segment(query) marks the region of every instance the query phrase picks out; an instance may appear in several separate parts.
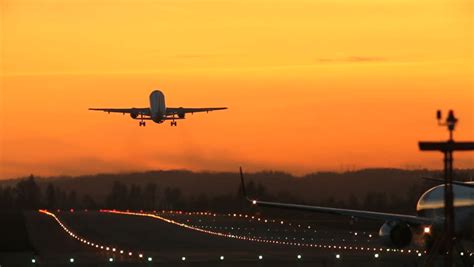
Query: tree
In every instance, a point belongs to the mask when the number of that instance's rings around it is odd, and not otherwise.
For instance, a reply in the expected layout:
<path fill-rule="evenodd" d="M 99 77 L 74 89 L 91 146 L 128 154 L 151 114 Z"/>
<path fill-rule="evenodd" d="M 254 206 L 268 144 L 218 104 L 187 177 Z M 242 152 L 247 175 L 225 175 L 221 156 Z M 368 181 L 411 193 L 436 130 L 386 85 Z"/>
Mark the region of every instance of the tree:
<path fill-rule="evenodd" d="M 16 197 L 16 201 L 19 208 L 24 209 L 38 209 L 41 205 L 41 192 L 39 187 L 37 184 L 33 175 L 32 174 L 29 178 L 18 182 L 15 188 Z"/>
<path fill-rule="evenodd" d="M 67 203 L 69 208 L 78 208 L 77 194 L 75 190 L 71 190 L 68 195 L 67 198 Z"/>
<path fill-rule="evenodd" d="M 245 183 L 245 188 L 247 195 L 251 196 L 255 196 L 257 193 L 258 189 L 262 190 L 262 188 L 257 188 L 257 187 L 253 181 L 248 181 L 250 182 Z M 241 185 L 239 185 L 238 188 L 237 193 L 237 197 L 241 197 L 243 194 L 243 189 Z M 263 187 L 263 191 L 265 190 Z M 261 186 L 260 183 L 259 186 Z"/>
<path fill-rule="evenodd" d="M 14 190 L 13 190 L 11 186 L 7 186 L 2 189 L 1 187 L 0 190 L 0 209 L 3 210 L 11 210 L 15 208 Z"/>
<path fill-rule="evenodd" d="M 256 190 L 256 196 L 260 197 L 264 197 L 266 193 L 266 188 L 260 183 L 258 183 Z"/>
<path fill-rule="evenodd" d="M 115 181 L 112 186 L 111 192 L 109 194 L 106 199 L 106 206 L 113 209 L 125 209 L 129 208 L 128 197 L 128 189 L 126 185 L 118 181 Z"/>
<path fill-rule="evenodd" d="M 150 210 L 152 210 L 156 208 L 157 200 L 157 194 L 158 196 L 157 190 L 158 186 L 154 183 L 148 183 L 145 187 L 143 196 L 144 198 L 144 205 L 145 209 Z"/>
<path fill-rule="evenodd" d="M 14 190 L 10 185 L 3 190 L 3 197 L 6 208 L 11 210 L 16 208 L 15 198 L 14 194 Z"/>
<path fill-rule="evenodd" d="M 171 209 L 183 208 L 184 204 L 184 200 L 182 198 L 181 190 L 178 188 L 173 188 L 167 187 L 164 192 L 164 199 L 166 207 L 166 208 Z"/>
<path fill-rule="evenodd" d="M 53 184 L 52 183 L 48 183 L 48 185 L 46 189 L 46 206 L 48 209 L 52 209 L 57 207 L 57 203 L 56 190 Z"/>
<path fill-rule="evenodd" d="M 97 209 L 98 207 L 98 206 L 95 200 L 88 194 L 87 194 L 83 196 L 82 203 L 82 207 L 86 209 Z"/>
<path fill-rule="evenodd" d="M 56 201 L 55 209 L 56 208 L 61 209 L 65 209 L 69 208 L 68 205 L 68 201 L 66 192 L 61 190 L 59 187 L 54 187 L 54 193 Z"/>
<path fill-rule="evenodd" d="M 128 203 L 129 201 L 129 207 L 130 207 L 135 210 L 143 209 L 143 199 L 142 190 L 140 186 L 138 185 L 132 184 L 130 190 L 129 194 L 129 198 Z"/>
<path fill-rule="evenodd" d="M 359 207 L 359 201 L 357 197 L 353 194 L 352 193 L 349 197 L 348 202 L 347 208 L 348 207 L 352 209 L 358 209 Z"/>

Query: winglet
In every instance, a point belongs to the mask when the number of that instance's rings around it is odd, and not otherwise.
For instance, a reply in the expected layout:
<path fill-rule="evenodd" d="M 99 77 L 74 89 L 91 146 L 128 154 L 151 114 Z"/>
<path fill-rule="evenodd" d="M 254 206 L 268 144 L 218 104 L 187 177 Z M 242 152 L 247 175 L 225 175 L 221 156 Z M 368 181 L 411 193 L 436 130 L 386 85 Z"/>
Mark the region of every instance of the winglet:
<path fill-rule="evenodd" d="M 254 205 L 258 204 L 257 203 L 257 200 L 253 200 L 249 198 L 246 191 L 244 178 L 243 174 L 242 167 L 240 167 L 240 173 L 241 183 L 242 193 L 245 198 Z"/>

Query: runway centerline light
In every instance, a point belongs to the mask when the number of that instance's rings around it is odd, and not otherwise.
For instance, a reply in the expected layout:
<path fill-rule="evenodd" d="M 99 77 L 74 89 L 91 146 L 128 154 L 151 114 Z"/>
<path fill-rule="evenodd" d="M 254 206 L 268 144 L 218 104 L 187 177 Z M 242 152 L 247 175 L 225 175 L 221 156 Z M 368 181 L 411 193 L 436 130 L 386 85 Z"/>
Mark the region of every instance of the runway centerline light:
<path fill-rule="evenodd" d="M 255 201 L 254 199 L 252 202 L 253 205 L 256 205 L 257 203 L 256 199 Z"/>
<path fill-rule="evenodd" d="M 224 256 L 220 256 L 220 260 L 224 260 Z"/>
<path fill-rule="evenodd" d="M 75 259 L 74 261 L 74 258 L 70 258 L 69 261 L 70 263 L 74 263 Z"/>
<path fill-rule="evenodd" d="M 377 252 L 374 256 L 375 258 L 379 258 L 379 254 Z"/>
<path fill-rule="evenodd" d="M 340 259 L 341 255 L 340 257 L 340 254 L 336 254 L 336 259 Z"/>
<path fill-rule="evenodd" d="M 152 257 L 148 257 L 148 261 L 151 262 L 152 261 Z"/>
<path fill-rule="evenodd" d="M 297 259 L 301 259 L 302 257 L 302 255 L 298 254 L 297 257 Z"/>
<path fill-rule="evenodd" d="M 109 258 L 109 262 L 113 262 L 115 260 L 113 258 Z"/>
<path fill-rule="evenodd" d="M 187 260 L 185 259 L 187 258 L 183 256 L 181 259 L 183 261 Z"/>
<path fill-rule="evenodd" d="M 36 259 L 32 259 L 31 262 L 31 263 L 35 264 L 36 263 Z"/>
<path fill-rule="evenodd" d="M 261 256 L 260 254 L 258 257 L 259 260 L 262 260 L 263 258 L 262 254 Z"/>

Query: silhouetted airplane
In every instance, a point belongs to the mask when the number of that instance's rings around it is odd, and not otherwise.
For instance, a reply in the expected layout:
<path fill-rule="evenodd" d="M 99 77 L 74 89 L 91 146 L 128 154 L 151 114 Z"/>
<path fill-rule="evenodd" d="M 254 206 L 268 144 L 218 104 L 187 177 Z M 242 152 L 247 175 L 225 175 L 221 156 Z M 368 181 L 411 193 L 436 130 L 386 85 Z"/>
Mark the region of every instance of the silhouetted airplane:
<path fill-rule="evenodd" d="M 178 108 L 166 107 L 164 94 L 160 90 L 155 90 L 150 94 L 149 99 L 150 103 L 150 107 L 142 108 L 89 108 L 89 110 L 120 113 L 126 114 L 126 113 L 130 114 L 131 118 L 134 119 L 140 120 L 139 126 L 146 126 L 145 120 L 151 120 L 156 123 L 162 123 L 166 120 L 171 120 L 171 126 L 177 126 L 176 120 L 181 119 L 185 119 L 185 113 L 207 112 L 217 110 L 223 110 L 228 108 L 226 107 L 204 108 L 186 108 L 180 107 Z"/>
<path fill-rule="evenodd" d="M 249 198 L 246 192 L 242 169 L 240 169 L 242 192 L 248 201 L 257 206 L 296 210 L 341 215 L 357 218 L 385 221 L 379 231 L 379 235 L 387 246 L 401 248 L 408 246 L 415 240 L 423 240 L 427 248 L 430 248 L 437 237 L 443 230 L 444 220 L 444 185 L 439 185 L 432 188 L 423 193 L 419 199 L 416 207 L 417 215 L 409 215 L 377 212 L 326 207 L 294 204 L 263 201 Z M 453 182 L 456 235 L 463 239 L 474 240 L 474 182 Z M 428 178 L 430 180 L 444 182 L 443 180 Z"/>

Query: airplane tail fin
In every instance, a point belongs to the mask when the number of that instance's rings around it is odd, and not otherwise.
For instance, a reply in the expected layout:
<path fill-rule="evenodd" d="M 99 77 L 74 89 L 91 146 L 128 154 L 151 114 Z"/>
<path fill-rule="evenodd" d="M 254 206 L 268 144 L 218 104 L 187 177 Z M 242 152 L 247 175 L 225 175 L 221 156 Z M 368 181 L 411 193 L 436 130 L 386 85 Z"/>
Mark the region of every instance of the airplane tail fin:
<path fill-rule="evenodd" d="M 250 199 L 248 195 L 247 194 L 246 188 L 245 185 L 244 177 L 242 167 L 240 167 L 240 171 L 241 185 L 241 191 L 244 198 L 250 202 L 254 203 L 256 201 L 251 199 Z"/>

